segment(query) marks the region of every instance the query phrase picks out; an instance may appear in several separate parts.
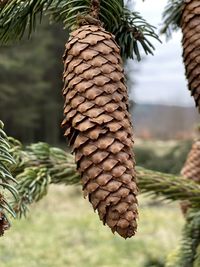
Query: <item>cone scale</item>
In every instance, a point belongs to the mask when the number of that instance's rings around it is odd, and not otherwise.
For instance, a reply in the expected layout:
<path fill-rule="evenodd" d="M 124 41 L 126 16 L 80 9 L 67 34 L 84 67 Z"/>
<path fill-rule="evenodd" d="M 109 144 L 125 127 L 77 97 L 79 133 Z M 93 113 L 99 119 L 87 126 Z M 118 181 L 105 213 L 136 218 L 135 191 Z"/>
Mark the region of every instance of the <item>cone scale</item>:
<path fill-rule="evenodd" d="M 188 84 L 191 94 L 194 98 L 196 105 L 200 111 L 200 0 L 185 0 L 184 3 L 182 17 L 181 22 L 181 26 L 183 34 L 182 44 L 183 46 L 183 56 L 186 72 L 186 76 L 188 80 Z"/>
<path fill-rule="evenodd" d="M 102 27 L 93 25 L 84 25 L 77 30 L 71 33 L 69 41 L 66 45 L 66 50 L 64 56 L 64 82 L 63 95 L 65 100 L 64 109 L 64 120 L 62 125 L 65 130 L 65 135 L 74 153 L 78 171 L 80 172 L 82 179 L 84 196 L 87 196 L 94 209 L 98 211 L 99 216 L 103 223 L 109 226 L 111 230 L 126 238 L 133 236 L 137 228 L 137 216 L 138 216 L 136 196 L 138 192 L 135 175 L 135 162 L 132 150 L 133 146 L 133 132 L 128 109 L 128 98 L 124 75 L 123 64 L 120 55 L 120 49 L 116 43 L 113 35 L 105 31 Z"/>

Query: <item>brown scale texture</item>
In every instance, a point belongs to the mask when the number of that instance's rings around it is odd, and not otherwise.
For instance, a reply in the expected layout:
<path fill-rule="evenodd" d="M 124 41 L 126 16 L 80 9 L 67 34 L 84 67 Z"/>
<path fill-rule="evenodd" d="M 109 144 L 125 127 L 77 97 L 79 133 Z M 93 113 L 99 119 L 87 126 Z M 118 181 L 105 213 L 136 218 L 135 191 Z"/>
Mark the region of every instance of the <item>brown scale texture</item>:
<path fill-rule="evenodd" d="M 189 89 L 191 92 L 191 94 L 194 98 L 196 105 L 200 111 L 200 0 L 185 0 L 182 17 L 181 24 L 183 35 L 182 43 L 183 47 L 183 57 L 185 65 L 186 70 L 186 74 L 188 81 Z"/>
<path fill-rule="evenodd" d="M 181 175 L 196 182 L 200 184 L 200 141 L 198 140 L 199 141 L 195 141 L 190 152 L 188 156 L 185 164 L 181 172 Z M 183 214 L 186 214 L 189 207 L 190 207 L 190 203 L 188 201 L 184 201 L 182 202 L 181 203 L 181 207 Z"/>
<path fill-rule="evenodd" d="M 78 170 L 81 173 L 83 185 L 84 195 L 88 197 L 93 206 L 94 210 L 97 210 L 101 220 L 111 228 L 113 232 L 118 232 L 122 237 L 127 238 L 132 236 L 136 233 L 137 225 L 136 220 L 138 215 L 137 208 L 137 201 L 136 197 L 138 190 L 136 185 L 134 156 L 132 151 L 133 145 L 133 136 L 132 127 L 128 110 L 128 98 L 119 46 L 115 42 L 114 36 L 107 32 L 99 26 L 89 25 L 85 25 L 72 33 L 69 41 L 66 46 L 66 50 L 64 56 L 64 85 L 63 94 L 65 99 L 64 110 L 64 114 L 65 118 L 62 124 L 65 130 L 65 134 L 74 152 Z"/>
<path fill-rule="evenodd" d="M 185 164 L 181 172 L 181 174 L 185 177 L 194 181 L 198 183 L 200 183 L 200 142 L 199 140 L 195 142 L 194 143 L 190 152 L 188 156 Z"/>

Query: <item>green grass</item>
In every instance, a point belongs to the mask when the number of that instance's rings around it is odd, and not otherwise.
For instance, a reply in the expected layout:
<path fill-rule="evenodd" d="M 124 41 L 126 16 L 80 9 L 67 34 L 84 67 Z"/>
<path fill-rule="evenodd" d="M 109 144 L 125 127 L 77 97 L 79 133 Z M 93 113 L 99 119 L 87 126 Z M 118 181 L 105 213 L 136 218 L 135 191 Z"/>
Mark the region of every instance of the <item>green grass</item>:
<path fill-rule="evenodd" d="M 134 238 L 128 240 L 124 240 L 116 235 L 114 236 L 108 228 L 102 225 L 97 216 L 93 211 L 88 201 L 83 199 L 79 187 L 74 187 L 52 186 L 48 196 L 38 203 L 32 206 L 31 213 L 28 218 L 13 222 L 12 228 L 0 240 L 0 266 L 3 267 L 119 267 L 139 267 L 143 266 L 146 259 L 150 257 L 164 259 L 167 254 L 176 247 L 179 239 L 183 220 L 177 204 L 163 204 L 140 196 L 140 215 L 138 233 Z"/>

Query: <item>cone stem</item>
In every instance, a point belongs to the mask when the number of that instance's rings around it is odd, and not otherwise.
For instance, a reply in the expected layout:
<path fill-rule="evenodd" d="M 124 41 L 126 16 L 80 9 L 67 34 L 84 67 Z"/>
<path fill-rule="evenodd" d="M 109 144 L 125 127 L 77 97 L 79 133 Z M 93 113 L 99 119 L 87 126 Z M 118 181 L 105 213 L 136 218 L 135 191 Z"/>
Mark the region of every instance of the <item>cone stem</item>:
<path fill-rule="evenodd" d="M 99 18 L 100 8 L 100 4 L 101 0 L 91 0 L 91 12 L 90 14 L 93 18 L 98 20 Z"/>

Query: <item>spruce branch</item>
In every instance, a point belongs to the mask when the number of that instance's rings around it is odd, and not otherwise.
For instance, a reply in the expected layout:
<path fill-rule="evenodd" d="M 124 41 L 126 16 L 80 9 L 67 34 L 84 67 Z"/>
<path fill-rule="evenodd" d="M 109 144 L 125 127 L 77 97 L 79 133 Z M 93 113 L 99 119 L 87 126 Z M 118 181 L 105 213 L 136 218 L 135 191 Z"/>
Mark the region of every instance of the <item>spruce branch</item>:
<path fill-rule="evenodd" d="M 57 0 L 11 0 L 6 2 L 6 4 L 0 7 L 0 39 L 3 44 L 9 42 L 10 40 L 21 39 L 25 33 L 28 33 L 29 38 L 31 34 L 36 28 L 38 21 L 41 22 L 43 15 L 50 7 L 53 3 L 57 5 L 60 2 Z"/>
<path fill-rule="evenodd" d="M 26 206 L 42 198 L 47 192 L 49 184 L 58 184 L 71 185 L 80 184 L 80 177 L 76 170 L 76 164 L 72 155 L 59 148 L 51 147 L 45 143 L 37 143 L 30 146 L 23 151 L 19 143 L 10 139 L 12 146 L 11 150 L 17 162 L 17 167 L 13 169 L 13 173 L 18 181 L 17 188 L 20 193 L 20 197 L 13 204 L 20 217 L 26 212 Z M 161 197 L 168 200 L 189 200 L 195 208 L 200 206 L 200 185 L 198 185 L 194 182 L 184 178 L 172 175 L 151 171 L 137 166 L 138 185 L 142 193 L 146 193 Z M 41 176 L 41 171 L 43 171 Z"/>
<path fill-rule="evenodd" d="M 80 179 L 79 175 L 76 171 L 76 167 L 73 156 L 58 148 L 52 147 L 45 143 L 39 143 L 33 144 L 27 147 L 26 150 L 22 150 L 22 146 L 19 141 L 9 137 L 9 139 L 11 146 L 11 152 L 17 162 L 16 167 L 12 171 L 18 181 L 18 183 L 16 187 L 19 192 L 20 197 L 14 201 L 12 205 L 19 217 L 27 214 L 28 207 L 31 203 L 39 201 L 41 198 L 47 194 L 49 184 L 59 184 L 70 185 L 79 183 Z"/>
<path fill-rule="evenodd" d="M 91 0 L 25 0 L 10 0 L 0 7 L 0 43 L 5 44 L 13 40 L 20 40 L 23 36 L 27 35 L 30 37 L 42 20 L 43 16 L 46 15 L 50 18 L 50 22 L 54 21 L 63 23 L 64 27 L 72 30 L 77 24 L 77 14 L 80 16 L 85 17 L 91 14 Z M 150 40 L 151 38 L 159 40 L 158 36 L 155 32 L 155 28 L 144 20 L 139 13 L 131 11 L 125 7 L 123 0 L 101 0 L 101 7 L 97 11 L 100 20 L 103 24 L 106 30 L 113 33 L 116 37 L 116 40 L 121 48 L 122 56 L 124 59 L 136 57 L 140 61 L 142 49 L 147 54 L 153 54 L 154 48 Z"/>
<path fill-rule="evenodd" d="M 191 201 L 193 207 L 194 206 L 200 206 L 200 194 L 199 196 L 200 189 L 200 185 L 197 184 L 191 180 L 188 180 L 187 178 L 170 174 L 167 174 L 149 170 L 144 169 L 144 168 L 139 167 L 137 168 L 138 174 L 139 186 L 141 190 L 141 192 L 149 194 L 152 194 L 158 197 L 161 197 L 167 200 L 177 201 L 182 200 L 186 200 Z"/>
<path fill-rule="evenodd" d="M 10 172 L 10 166 L 15 164 L 15 162 L 13 158 L 9 152 L 10 147 L 7 136 L 4 131 L 3 129 L 4 125 L 0 120 L 0 190 L 1 188 L 0 197 L 0 235 L 3 235 L 5 230 L 7 230 L 10 226 L 10 224 L 8 220 L 7 214 L 11 214 L 14 218 L 15 217 L 15 213 L 8 200 L 7 199 L 7 195 L 8 193 L 12 195 L 16 201 L 18 197 L 18 193 L 15 187 L 14 188 L 14 184 L 16 184 L 16 180 L 15 180 Z"/>
<path fill-rule="evenodd" d="M 188 212 L 183 230 L 182 231 L 182 235 L 180 243 L 178 247 L 172 254 L 170 254 L 168 258 L 166 263 L 166 267 L 187 267 L 191 266 L 195 267 L 199 267 L 200 259 L 200 250 L 199 252 L 200 246 L 200 212 L 199 208 L 197 209 L 192 209 Z"/>
<path fill-rule="evenodd" d="M 194 267 L 199 267 L 200 265 L 200 243 L 197 248 L 196 253 L 194 264 Z"/>
<path fill-rule="evenodd" d="M 180 251 L 179 258 L 180 258 L 178 264 L 179 266 L 184 267 L 193 266 L 194 263 L 196 258 L 197 253 L 197 249 L 200 244 L 200 213 L 199 209 L 197 210 L 194 209 L 189 212 L 187 217 L 186 220 L 185 226 L 183 230 L 183 234 L 182 238 Z"/>
<path fill-rule="evenodd" d="M 142 60 L 141 59 L 141 51 L 140 47 L 142 47 L 142 49 L 145 53 L 146 55 L 150 54 L 153 55 L 153 50 L 154 52 L 155 48 L 151 42 L 149 41 L 149 37 L 150 37 L 160 42 L 159 36 L 156 34 L 155 30 L 156 28 L 145 21 L 142 17 L 138 12 L 132 12 L 124 7 L 123 13 L 121 15 L 121 21 L 119 25 L 117 25 L 113 28 L 113 32 L 116 37 L 116 41 L 117 41 L 121 48 L 121 54 L 123 58 L 124 59 L 131 58 L 133 59 L 135 55 L 138 61 Z"/>
<path fill-rule="evenodd" d="M 168 0 L 168 3 L 163 13 L 162 19 L 163 19 L 162 27 L 160 32 L 162 33 L 160 34 L 166 34 L 167 38 L 171 37 L 172 33 L 173 32 L 178 30 L 180 26 L 180 23 L 183 9 L 184 5 L 184 0 Z"/>
<path fill-rule="evenodd" d="M 17 176 L 20 182 L 17 186 L 18 191 L 20 196 L 15 203 L 14 208 L 15 212 L 21 216 L 22 212 L 25 216 L 29 205 L 34 202 L 38 202 L 42 197 L 46 195 L 48 191 L 48 187 L 51 181 L 51 178 L 47 169 L 48 168 L 42 167 L 39 169 L 36 167 L 27 167 L 23 172 Z"/>
<path fill-rule="evenodd" d="M 155 49 L 151 42 L 150 43 L 149 37 L 160 41 L 158 36 L 155 31 L 155 27 L 146 22 L 138 12 L 132 12 L 124 5 L 124 1 L 120 0 L 101 0 L 101 5 L 99 13 L 99 18 L 107 31 L 111 32 L 115 35 L 117 43 L 118 43 L 121 49 L 121 54 L 124 59 L 136 57 L 139 61 L 141 58 L 141 51 L 143 50 L 147 55 L 152 54 Z M 51 15 L 53 20 L 58 21 L 63 21 L 65 28 L 72 28 L 76 25 L 76 21 L 77 13 L 81 14 L 82 17 L 86 17 L 90 12 L 90 1 L 82 1 L 85 3 L 79 6 L 79 1 L 75 1 L 70 5 L 66 2 L 61 1 L 59 6 L 53 7 L 51 11 Z"/>

